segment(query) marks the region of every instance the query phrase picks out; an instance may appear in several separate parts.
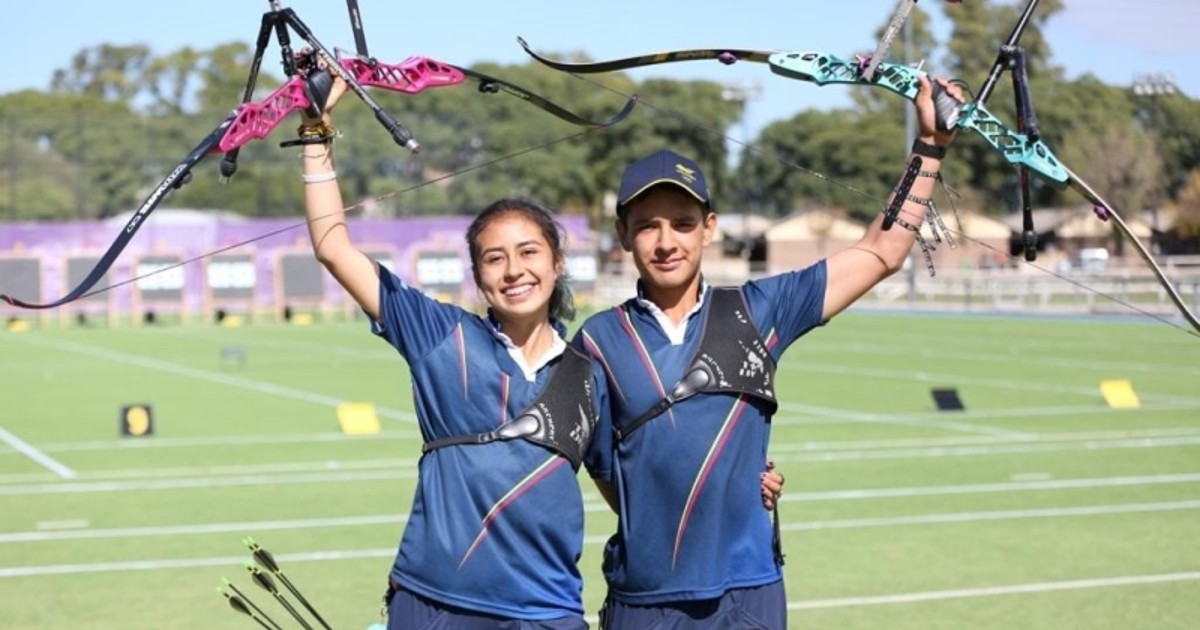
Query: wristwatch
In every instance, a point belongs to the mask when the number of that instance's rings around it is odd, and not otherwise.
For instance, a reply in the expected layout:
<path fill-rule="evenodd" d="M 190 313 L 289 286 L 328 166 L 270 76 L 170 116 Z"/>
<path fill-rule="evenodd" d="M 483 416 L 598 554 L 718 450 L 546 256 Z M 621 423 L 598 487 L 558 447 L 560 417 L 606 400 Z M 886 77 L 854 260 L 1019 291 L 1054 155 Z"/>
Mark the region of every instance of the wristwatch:
<path fill-rule="evenodd" d="M 917 139 L 913 143 L 911 149 L 911 153 L 920 156 L 940 160 L 944 158 L 947 152 L 946 147 L 933 144 Z"/>

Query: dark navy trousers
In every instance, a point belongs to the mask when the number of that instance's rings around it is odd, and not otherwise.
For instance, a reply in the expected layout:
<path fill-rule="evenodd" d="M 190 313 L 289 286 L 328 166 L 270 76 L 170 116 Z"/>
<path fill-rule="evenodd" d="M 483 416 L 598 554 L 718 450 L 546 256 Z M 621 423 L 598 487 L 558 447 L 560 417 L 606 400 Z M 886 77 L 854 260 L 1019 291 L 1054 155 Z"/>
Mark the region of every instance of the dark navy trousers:
<path fill-rule="evenodd" d="M 548 620 L 518 620 L 504 618 L 442 604 L 401 588 L 395 591 L 388 606 L 388 630 L 588 630 L 588 624 L 581 615 L 574 615 Z"/>
<path fill-rule="evenodd" d="M 610 597 L 600 614 L 601 630 L 787 630 L 787 600 L 783 580 L 775 583 L 758 587 L 731 590 L 719 598 L 642 606 L 623 603 Z"/>

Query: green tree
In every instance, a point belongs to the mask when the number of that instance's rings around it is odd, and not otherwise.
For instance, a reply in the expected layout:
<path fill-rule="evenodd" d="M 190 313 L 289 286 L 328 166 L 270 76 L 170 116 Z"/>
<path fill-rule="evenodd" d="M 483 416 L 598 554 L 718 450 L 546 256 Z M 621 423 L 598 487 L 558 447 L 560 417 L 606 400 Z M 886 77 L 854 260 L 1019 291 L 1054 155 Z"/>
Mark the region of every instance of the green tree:
<path fill-rule="evenodd" d="M 1174 215 L 1175 228 L 1180 236 L 1196 240 L 1200 239 L 1200 169 L 1192 172 L 1180 190 L 1176 200 L 1171 204 L 1170 208 Z"/>
<path fill-rule="evenodd" d="M 1150 96 L 1130 95 L 1137 109 L 1139 120 L 1143 121 L 1147 128 L 1156 131 L 1164 161 L 1165 179 L 1164 184 L 1172 196 L 1180 195 L 1184 186 L 1191 186 L 1195 170 L 1200 169 L 1200 101 L 1178 94 Z"/>
<path fill-rule="evenodd" d="M 1074 171 L 1086 181 L 1120 213 L 1126 216 L 1134 216 L 1162 199 L 1161 183 L 1163 176 L 1163 163 L 1157 151 L 1157 141 L 1153 134 L 1137 127 L 1131 119 L 1118 119 L 1098 128 L 1076 128 L 1066 137 L 1059 156 L 1069 164 L 1074 165 Z M 1117 240 L 1118 249 L 1124 244 Z"/>
<path fill-rule="evenodd" d="M 0 220 L 29 221 L 52 220 L 74 216 L 75 194 L 71 187 L 62 185 L 77 170 L 46 142 L 42 142 L 23 127 L 11 111 L 12 101 L 21 99 L 14 95 L 0 97 Z"/>
<path fill-rule="evenodd" d="M 50 84 L 53 92 L 90 95 L 99 99 L 120 101 L 126 104 L 130 104 L 142 87 L 139 80 L 142 72 L 152 57 L 149 47 L 143 44 L 123 45 L 101 44 L 78 52 L 72 57 L 69 67 L 55 71 Z"/>
<path fill-rule="evenodd" d="M 188 46 L 171 53 L 151 59 L 144 70 L 140 82 L 151 99 L 151 103 L 145 110 L 152 115 L 169 117 L 180 116 L 195 109 L 196 93 L 203 78 L 200 74 L 202 65 L 208 55 Z"/>
<path fill-rule="evenodd" d="M 876 213 L 902 169 L 903 130 L 885 116 L 848 110 L 821 111 L 807 110 L 787 121 L 774 123 L 764 129 L 754 151 L 748 152 L 738 170 L 739 197 L 747 202 L 744 210 L 774 217 L 783 216 L 797 209 L 818 205 L 829 205 L 845 208 L 859 218 L 866 218 Z"/>
<path fill-rule="evenodd" d="M 105 99 L 90 93 L 66 94 L 26 91 L 0 97 L 0 118 L 11 119 L 10 127 L 14 144 L 33 144 L 42 157 L 20 167 L 21 172 L 39 178 L 43 174 L 33 171 L 33 165 L 53 166 L 54 180 L 48 187 L 58 191 L 50 198 L 61 201 L 71 199 L 70 205 L 47 208 L 44 203 L 22 198 L 14 202 L 20 207 L 32 203 L 42 208 L 38 215 L 54 214 L 59 218 L 98 218 L 110 216 L 130 208 L 141 163 L 139 118 L 123 102 Z M 36 187 L 25 185 L 20 190 L 29 191 Z"/>

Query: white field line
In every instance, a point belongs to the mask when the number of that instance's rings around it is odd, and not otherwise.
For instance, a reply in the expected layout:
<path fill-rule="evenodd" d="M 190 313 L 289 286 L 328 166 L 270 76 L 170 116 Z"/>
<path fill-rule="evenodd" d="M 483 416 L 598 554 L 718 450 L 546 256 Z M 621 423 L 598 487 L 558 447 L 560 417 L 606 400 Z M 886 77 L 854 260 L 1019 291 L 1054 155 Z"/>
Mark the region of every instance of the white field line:
<path fill-rule="evenodd" d="M 852 489 L 814 492 L 785 492 L 781 502 L 802 502 L 930 496 L 961 495 L 972 495 L 993 493 L 1100 488 L 1125 487 L 1188 483 L 1200 483 L 1200 473 L 1184 473 L 1143 476 L 1128 476 L 1104 478 L 1089 478 L 1019 481 L 996 483 L 863 489 Z"/>
<path fill-rule="evenodd" d="M 1028 443 L 997 445 L 906 448 L 892 449 L 840 451 L 772 454 L 772 458 L 777 462 L 822 462 L 895 459 L 914 459 L 989 456 L 1005 454 L 1043 454 L 1082 451 L 1094 452 L 1104 450 L 1186 447 L 1200 445 L 1200 436 L 1123 439 L 1115 440 L 1089 440 L 1067 443 Z"/>
<path fill-rule="evenodd" d="M 800 610 L 890 604 L 1050 592 L 1054 591 L 1141 585 L 1200 580 L 1200 571 L 1166 574 L 1126 576 L 971 588 L 816 600 L 789 601 L 788 610 Z M 219 566 L 237 566 L 245 562 L 244 556 L 229 556 L 178 560 L 154 560 L 106 563 L 0 568 L 0 578 L 68 574 L 193 568 Z M 285 564 L 304 562 L 391 558 L 395 556 L 395 549 L 374 549 L 280 554 L 275 556 L 276 560 Z"/>
<path fill-rule="evenodd" d="M 248 390 L 263 394 L 331 407 L 348 401 L 343 399 L 257 380 L 239 377 L 215 371 L 191 367 L 171 362 L 64 341 L 29 337 L 20 339 L 26 343 L 161 372 Z M 377 414 L 383 418 L 415 423 L 415 414 L 407 411 L 376 407 Z"/>
<path fill-rule="evenodd" d="M 407 519 L 407 513 L 345 517 L 235 522 L 166 526 L 97 529 L 43 530 L 0 534 L 0 544 L 72 540 L 191 535 L 206 535 L 226 533 L 276 531 L 403 524 Z M 1178 511 L 1200 509 L 1200 500 L 1128 504 L 1110 504 L 1072 507 L 928 514 L 819 521 L 803 521 L 784 524 L 780 528 L 786 531 L 813 531 L 924 524 L 940 524 L 1119 514 Z M 587 504 L 588 512 L 608 511 L 607 504 L 595 501 Z M 590 536 L 585 538 L 588 544 L 604 544 L 607 536 Z"/>
<path fill-rule="evenodd" d="M 1018 364 L 1024 366 L 1036 366 L 1074 370 L 1101 371 L 1116 374 L 1137 373 L 1200 376 L 1200 369 L 1166 363 L 1099 362 L 1056 357 L 1042 349 L 1019 352 L 1000 353 L 994 352 L 959 352 L 931 348 L 922 342 L 923 348 L 915 354 L 923 359 L 966 361 L 995 365 Z M 913 357 L 914 351 L 892 342 L 879 344 L 853 343 L 836 345 L 820 342 L 806 346 L 806 350 L 845 354 L 850 353 L 863 355 Z"/>
<path fill-rule="evenodd" d="M 0 440 L 18 452 L 63 478 L 72 479 L 76 477 L 75 471 L 54 459 L 0 426 Z"/>
<path fill-rule="evenodd" d="M 237 534 L 241 533 L 366 526 L 403 524 L 408 516 L 403 514 L 343 517 L 217 523 L 170 526 L 40 531 L 6 533 L 0 534 L 0 543 L 11 543 L 95 539 L 138 538 L 161 536 L 204 535 L 232 533 Z"/>
<path fill-rule="evenodd" d="M 347 443 L 380 440 L 411 440 L 419 435 L 405 427 L 371 435 L 349 435 L 333 432 L 260 435 L 225 435 L 194 437 L 157 437 L 147 440 L 105 440 L 78 442 L 65 442 L 45 444 L 41 446 L 42 452 L 55 453 L 82 451 L 106 451 L 139 450 L 166 448 L 188 448 L 214 446 L 265 446 L 300 443 L 341 442 Z M 0 456 L 10 454 L 11 451 L 0 449 Z"/>
<path fill-rule="evenodd" d="M 836 441 L 800 441 L 785 442 L 773 439 L 770 452 L 814 452 L 956 446 L 999 444 L 1013 444 L 1013 441 L 991 436 L 946 436 L 940 437 L 889 438 Z M 1110 440 L 1123 440 L 1139 438 L 1192 437 L 1200 436 L 1200 426 L 1194 427 L 1171 427 L 1123 430 L 1089 431 L 1038 434 L 1035 441 L 1044 444 Z"/>
<path fill-rule="evenodd" d="M 1052 350 L 1084 349 L 1093 351 L 1097 345 L 1111 345 L 1114 341 L 1111 331 L 1099 329 L 1087 330 L 1081 326 L 1074 326 L 1074 334 L 1069 340 L 1062 337 L 1056 330 L 1036 327 L 1039 318 L 1031 316 L 1020 317 L 1032 324 L 1018 338 L 982 333 L 968 339 L 972 346 L 994 346 L 994 351 L 1012 357 L 1056 355 Z M 875 327 L 856 331 L 853 341 L 869 345 L 875 343 L 885 347 L 889 345 L 930 348 L 945 344 L 947 340 L 944 334 L 912 331 L 900 332 L 893 327 Z M 1144 351 L 1165 356 L 1170 360 L 1189 355 L 1192 348 L 1176 339 L 1158 334 L 1141 334 L 1131 327 L 1128 332 L 1122 331 L 1121 343 L 1139 345 Z M 1082 316 L 1073 320 L 1069 318 L 1047 318 L 1039 320 L 1086 324 L 1091 321 Z M 932 313 L 911 314 L 892 312 L 888 316 L 905 316 L 928 318 Z M 813 336 L 812 344 L 834 345 L 824 337 Z M 982 322 L 991 316 L 981 314 L 965 316 Z M 1013 319 L 998 314 L 996 320 Z M 945 314 L 949 318 L 955 315 Z"/>
<path fill-rule="evenodd" d="M 92 482 L 104 480 L 189 478 L 278 473 L 340 472 L 360 470 L 390 470 L 415 469 L 418 460 L 407 458 L 380 458 L 372 459 L 299 461 L 278 463 L 142 468 L 104 470 L 85 473 L 76 479 L 80 481 Z M 47 481 L 45 473 L 37 475 L 24 474 L 0 475 L 0 488 L 9 483 L 37 483 Z"/>
<path fill-rule="evenodd" d="M 223 487 L 269 486 L 320 483 L 337 483 L 408 479 L 418 478 L 416 465 L 394 466 L 386 463 L 374 468 L 368 464 L 357 470 L 318 469 L 307 472 L 290 472 L 259 474 L 212 474 L 202 477 L 189 475 L 178 478 L 155 476 L 144 471 L 140 477 L 131 480 L 109 479 L 92 479 L 53 483 L 0 483 L 0 496 L 7 496 L 175 490 Z M 928 496 L 937 495 L 1150 485 L 1200 482 L 1200 474 L 1184 473 L 1161 475 L 1082 479 L 1037 479 L 999 483 L 901 488 L 864 489 L 803 493 L 784 493 L 783 501 L 843 500 L 905 496 Z M 775 461 L 789 461 L 776 456 Z"/>
<path fill-rule="evenodd" d="M 778 425 L 792 425 L 809 426 L 856 423 L 902 424 L 909 423 L 915 426 L 925 426 L 921 421 L 930 420 L 944 420 L 948 415 L 963 420 L 987 419 L 992 420 L 1020 419 L 1034 417 L 1122 414 L 1127 417 L 1163 411 L 1190 410 L 1200 409 L 1200 402 L 1143 404 L 1137 409 L 1111 409 L 1097 400 L 1096 404 L 1044 407 L 989 409 L 967 409 L 962 411 L 948 412 L 935 411 L 897 414 L 891 413 L 856 412 L 835 408 L 781 401 L 780 408 L 785 411 L 814 416 L 816 418 L 800 418 L 776 415 L 771 421 Z M 996 432 L 1002 429 L 993 427 Z"/>
<path fill-rule="evenodd" d="M 1118 504 L 1083 506 L 1063 508 L 1051 508 L 912 515 L 900 516 L 789 523 L 781 526 L 783 531 L 808 531 L 878 527 L 890 527 L 906 525 L 921 525 L 1016 520 L 1043 518 L 1053 518 L 1193 510 L 1200 509 L 1200 500 L 1133 504 Z"/>
<path fill-rule="evenodd" d="M 789 531 L 812 531 L 941 523 L 945 524 L 1037 518 L 1052 518 L 1174 511 L 1200 509 L 1200 500 L 1158 503 L 1102 505 L 1028 510 L 912 515 L 908 516 L 791 523 L 783 528 Z M 107 539 L 131 537 L 202 535 L 251 531 L 269 531 L 375 525 L 394 525 L 404 521 L 408 515 L 393 514 L 335 518 L 220 523 L 177 526 L 43 532 L 21 532 L 4 535 L 3 542 L 31 542 L 72 539 Z M 0 578 L 77 573 L 194 567 L 243 562 L 241 557 L 231 559 L 222 557 L 191 559 L 93 563 L 64 565 L 0 567 Z M 280 561 L 326 560 L 385 556 L 394 556 L 395 549 L 382 550 L 341 551 L 275 556 Z M 607 543 L 608 535 L 585 536 L 585 545 L 601 545 Z M 600 503 L 593 508 L 606 509 Z"/>
<path fill-rule="evenodd" d="M 246 563 L 246 555 L 233 556 L 180 559 L 168 559 L 99 563 L 14 567 L 0 568 L 0 578 L 124 571 L 136 571 L 223 566 L 231 569 L 242 566 Z M 276 561 L 282 564 L 311 561 L 324 561 L 375 558 L 394 558 L 396 551 L 395 547 L 385 549 L 374 549 L 278 554 L 274 555 Z"/>
<path fill-rule="evenodd" d="M 334 482 L 341 480 L 354 481 L 353 471 L 378 471 L 379 479 L 411 477 L 415 475 L 416 460 L 401 458 L 383 458 L 368 460 L 338 460 L 201 467 L 135 468 L 81 473 L 72 483 L 54 483 L 44 475 L 18 474 L 0 475 L 0 495 L 106 492 L 192 488 Z M 1064 452 L 1190 446 L 1200 444 L 1200 432 L 1186 429 L 1148 429 L 1141 431 L 1087 432 L 1048 435 L 1045 443 L 1007 443 L 983 436 L 890 440 L 868 440 L 860 442 L 802 443 L 772 447 L 771 456 L 777 462 L 811 462 L 989 456 L 999 454 Z M 210 484 L 202 476 L 214 478 Z M 171 477 L 189 477 L 179 481 Z"/>
<path fill-rule="evenodd" d="M 800 362 L 785 362 L 778 367 L 791 371 L 809 373 L 846 375 L 860 380 L 868 378 L 917 382 L 948 386 L 953 385 L 959 386 L 970 385 L 999 389 L 1007 389 L 1023 392 L 1034 391 L 1083 396 L 1099 400 L 1099 381 L 1093 386 L 1072 386 L 1049 384 L 1044 381 L 974 377 L 961 374 L 936 373 L 919 370 L 891 370 L 867 368 L 860 366 L 840 366 L 823 363 L 816 365 Z M 1139 399 L 1149 402 L 1170 402 L 1180 404 L 1200 404 L 1200 399 L 1162 394 L 1138 390 Z M 780 398 L 786 397 L 786 393 L 780 391 Z"/>
<path fill-rule="evenodd" d="M 218 446 L 275 446 L 298 443 L 342 442 L 347 443 L 381 440 L 411 440 L 417 437 L 417 433 L 404 429 L 389 429 L 385 432 L 373 435 L 351 436 L 336 432 L 258 435 L 228 435 L 178 438 L 156 437 L 151 440 L 104 440 L 42 444 L 41 451 L 48 453 L 58 453 L 84 451 L 111 451 Z M 783 452 L 870 449 L 1012 443 L 1011 436 L 946 436 L 940 437 L 867 439 L 868 440 L 786 442 L 776 439 L 772 441 L 771 450 Z M 1086 431 L 1036 434 L 1033 440 L 1042 443 L 1153 437 L 1199 436 L 1200 428 L 1199 424 L 1196 428 L 1184 427 L 1172 427 L 1100 431 Z M 0 447 L 0 456 L 17 454 L 16 450 Z"/>
<path fill-rule="evenodd" d="M 280 465 L 243 466 L 192 474 L 186 469 L 170 469 L 170 475 L 144 471 L 133 481 L 106 481 L 91 479 L 69 483 L 0 485 L 0 495 L 27 495 L 193 489 L 217 487 L 350 482 L 397 479 L 412 479 L 418 477 L 415 462 L 397 464 L 396 460 L 376 460 L 375 462 L 347 463 L 346 468 L 355 470 L 339 470 L 335 467 L 322 467 L 320 461 L 307 468 L 296 467 L 290 471 L 280 472 Z M 1200 483 L 1200 472 L 1156 475 L 1097 478 L 1053 479 L 1037 478 L 996 483 L 857 489 L 785 493 L 781 502 L 803 502 L 996 493 Z M 183 479 L 170 479 L 171 475 Z"/>
<path fill-rule="evenodd" d="M 892 604 L 902 604 L 931 601 L 1052 592 L 1056 591 L 1119 587 L 1200 580 L 1200 571 L 1166 574 L 1125 576 L 1052 582 L 1032 583 L 935 591 L 813 600 L 788 601 L 788 610 L 806 610 Z"/>
<path fill-rule="evenodd" d="M 0 496 L 62 494 L 199 489 L 222 487 L 270 486 L 315 483 L 342 483 L 407 479 L 415 479 L 418 475 L 417 470 L 413 467 L 404 470 L 349 471 L 343 472 L 239 476 L 178 479 L 145 479 L 130 481 L 78 481 L 59 483 L 0 485 Z"/>
<path fill-rule="evenodd" d="M 994 427 L 945 420 L 947 415 L 912 418 L 894 414 L 883 414 L 832 409 L 780 401 L 780 409 L 791 412 L 801 412 L 821 416 L 833 417 L 845 422 L 886 424 L 928 428 L 934 428 L 963 433 L 988 435 L 1016 439 L 1036 439 L 1035 434 Z"/>
<path fill-rule="evenodd" d="M 402 361 L 401 355 L 383 340 L 379 340 L 369 349 L 362 347 L 350 347 L 340 344 L 324 343 L 313 341 L 311 335 L 300 341 L 292 337 L 269 339 L 262 335 L 270 329 L 261 329 L 252 337 L 240 337 L 233 338 L 214 328 L 163 328 L 154 333 L 192 340 L 211 341 L 225 345 L 233 345 L 242 346 L 248 349 L 261 348 L 282 349 L 293 353 L 298 352 L 328 358 L 346 357 L 357 361 L 367 360 L 383 362 L 388 361 Z M 367 324 L 362 327 L 363 337 L 371 336 L 367 331 Z"/>
<path fill-rule="evenodd" d="M 76 530 L 86 528 L 90 526 L 90 522 L 86 519 L 68 519 L 62 520 L 37 521 L 36 525 L 37 531 L 64 530 Z"/>

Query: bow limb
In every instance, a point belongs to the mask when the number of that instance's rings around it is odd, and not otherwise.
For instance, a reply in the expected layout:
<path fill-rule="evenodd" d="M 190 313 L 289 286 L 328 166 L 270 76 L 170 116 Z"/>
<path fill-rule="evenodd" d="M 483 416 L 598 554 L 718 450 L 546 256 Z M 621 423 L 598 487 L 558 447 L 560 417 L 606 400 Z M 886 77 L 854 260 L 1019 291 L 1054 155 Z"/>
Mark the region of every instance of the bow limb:
<path fill-rule="evenodd" d="M 1150 253 L 1134 235 L 1123 218 L 1089 186 L 1061 162 L 1044 142 L 1009 129 L 977 99 L 962 106 L 956 126 L 976 132 L 1010 164 L 1023 167 L 1059 187 L 1070 186 L 1098 207 L 1105 209 L 1119 231 L 1129 240 L 1152 271 L 1170 299 L 1195 331 L 1200 335 L 1200 319 L 1191 310 Z M 868 81 L 862 78 L 858 64 L 828 54 L 811 52 L 773 54 L 770 61 L 772 71 L 780 75 L 821 85 L 832 83 L 854 84 L 881 87 L 912 100 L 917 96 L 919 77 L 926 74 L 909 66 L 885 63 L 881 64 L 874 80 Z"/>
<path fill-rule="evenodd" d="M 631 112 L 636 102 L 636 98 L 629 99 L 621 111 L 608 120 L 597 121 L 589 119 L 568 110 L 539 95 L 512 83 L 481 73 L 424 57 L 413 56 L 397 64 L 373 63 L 358 57 L 339 59 L 338 65 L 360 85 L 408 94 L 416 94 L 428 88 L 444 87 L 463 84 L 468 78 L 478 83 L 481 92 L 488 93 L 503 91 L 519 98 L 571 124 L 588 127 L 605 127 L 621 121 Z M 228 132 L 217 147 L 220 152 L 229 152 L 252 141 L 266 138 L 292 111 L 307 109 L 312 103 L 312 94 L 302 76 L 292 78 L 261 101 L 241 105 L 236 111 Z"/>
<path fill-rule="evenodd" d="M 460 72 L 479 83 L 479 92 L 484 93 L 494 93 L 502 91 L 525 101 L 569 123 L 580 126 L 596 128 L 602 128 L 618 123 L 628 116 L 636 104 L 637 97 L 633 96 L 628 99 L 622 109 L 612 117 L 606 120 L 598 121 L 592 120 L 570 111 L 537 94 L 515 84 L 472 70 L 454 67 Z"/>
<path fill-rule="evenodd" d="M 1119 213 L 1085 182 L 1073 172 L 1067 169 L 1069 177 L 1068 185 L 1096 206 L 1098 214 L 1102 220 L 1111 220 L 1126 239 L 1135 249 L 1154 274 L 1169 298 L 1175 305 L 1183 317 L 1193 328 L 1192 334 L 1200 336 L 1200 317 L 1190 310 L 1185 301 L 1167 276 L 1164 270 L 1158 265 L 1153 256 L 1135 235 Z"/>
<path fill-rule="evenodd" d="M 621 110 L 610 119 L 598 121 L 589 119 L 564 108 L 546 98 L 520 86 L 480 72 L 423 57 L 411 57 L 400 64 L 390 65 L 370 62 L 358 57 L 339 60 L 340 65 L 353 74 L 360 84 L 410 94 L 414 94 L 427 88 L 461 84 L 467 79 L 477 82 L 481 93 L 493 93 L 502 91 L 521 99 L 569 123 L 580 126 L 598 128 L 613 125 L 627 117 L 636 103 L 636 97 L 629 99 Z"/>
<path fill-rule="evenodd" d="M 293 77 L 260 102 L 242 104 L 196 145 L 156 187 L 133 214 L 124 228 L 81 283 L 61 298 L 47 303 L 28 302 L 0 293 L 0 300 L 19 308 L 34 309 L 54 308 L 84 297 L 105 275 L 145 221 L 171 190 L 185 184 L 190 177 L 193 167 L 210 154 L 231 152 L 254 140 L 264 139 L 294 110 L 308 108 L 312 101 L 309 89 L 303 77 Z M 595 121 L 585 118 L 517 85 L 480 73 L 420 57 L 412 57 L 399 64 L 369 63 L 359 59 L 340 60 L 339 65 L 362 85 L 413 94 L 428 88 L 461 84 L 468 78 L 477 81 L 482 92 L 507 92 L 575 125 L 597 128 L 615 124 L 628 116 L 636 104 L 636 97 L 630 98 L 619 112 L 609 120 Z"/>
<path fill-rule="evenodd" d="M 890 63 L 879 63 L 875 78 L 869 81 L 862 77 L 859 63 L 846 60 L 830 54 L 814 52 L 790 52 L 773 54 L 769 61 L 772 72 L 779 75 L 820 85 L 839 83 L 879 87 L 896 93 L 910 100 L 915 99 L 919 88 L 919 78 L 928 74 L 906 65 Z M 977 133 L 1010 164 L 1024 167 L 1061 187 L 1068 183 L 1068 172 L 1045 143 L 1008 128 L 977 99 L 962 106 L 955 124 L 958 128 L 969 129 Z"/>
<path fill-rule="evenodd" d="M 95 266 L 87 275 L 81 283 L 60 299 L 46 303 L 32 303 L 23 301 L 8 295 L 0 295 L 0 299 L 13 306 L 29 309 L 49 309 L 74 301 L 87 295 L 89 290 L 101 280 L 144 222 L 172 189 L 182 186 L 189 179 L 192 168 L 217 147 L 236 117 L 231 114 L 187 154 L 177 165 L 153 190 L 131 217 L 117 237 Z"/>
<path fill-rule="evenodd" d="M 410 94 L 415 94 L 428 88 L 461 84 L 465 79 L 463 72 L 455 67 L 423 56 L 413 56 L 397 64 L 387 64 L 376 61 L 369 61 L 361 57 L 348 57 L 339 59 L 339 65 L 351 74 L 360 85 L 373 87 Z"/>
<path fill-rule="evenodd" d="M 746 49 L 693 49 L 661 52 L 638 56 L 598 62 L 565 62 L 552 59 L 535 52 L 523 38 L 517 37 L 518 43 L 534 60 L 550 68 L 561 71 L 580 74 L 605 73 L 640 67 L 679 62 L 715 59 L 728 66 L 739 61 L 767 64 L 772 52 Z"/>

